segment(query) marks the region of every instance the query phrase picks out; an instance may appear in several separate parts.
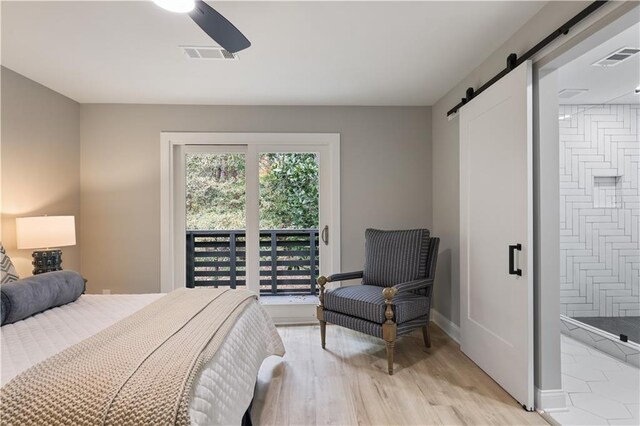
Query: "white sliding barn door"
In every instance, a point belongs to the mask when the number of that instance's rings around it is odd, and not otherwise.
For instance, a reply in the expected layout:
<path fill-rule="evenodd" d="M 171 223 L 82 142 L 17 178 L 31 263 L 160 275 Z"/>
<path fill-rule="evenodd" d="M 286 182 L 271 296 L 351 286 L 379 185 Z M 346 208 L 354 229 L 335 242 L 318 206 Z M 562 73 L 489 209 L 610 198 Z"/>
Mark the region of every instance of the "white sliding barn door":
<path fill-rule="evenodd" d="M 533 257 L 532 120 L 532 79 L 531 64 L 528 60 L 460 109 L 460 206 L 461 350 L 527 409 L 533 409 Z"/>

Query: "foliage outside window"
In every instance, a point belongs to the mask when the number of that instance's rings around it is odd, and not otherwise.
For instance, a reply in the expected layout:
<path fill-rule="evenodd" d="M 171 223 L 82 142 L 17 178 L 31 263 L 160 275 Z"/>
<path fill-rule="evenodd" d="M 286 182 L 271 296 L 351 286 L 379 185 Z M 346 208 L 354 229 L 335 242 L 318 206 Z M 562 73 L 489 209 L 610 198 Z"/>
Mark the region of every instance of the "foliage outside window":
<path fill-rule="evenodd" d="M 267 153 L 261 155 L 259 160 L 260 168 L 259 174 L 260 180 L 260 229 L 314 229 L 318 227 L 318 170 L 317 155 L 312 153 Z"/>
<path fill-rule="evenodd" d="M 243 230 L 246 226 L 246 166 L 244 154 L 194 154 L 187 156 L 186 167 L 186 210 L 187 230 Z M 317 154 L 309 153 L 266 153 L 260 155 L 259 162 L 260 197 L 260 229 L 316 229 L 318 225 L 318 163 Z"/>
<path fill-rule="evenodd" d="M 195 154 L 186 156 L 186 225 L 188 230 L 240 230 L 245 229 L 246 220 L 245 211 L 246 206 L 245 181 L 245 156 L 241 154 Z"/>

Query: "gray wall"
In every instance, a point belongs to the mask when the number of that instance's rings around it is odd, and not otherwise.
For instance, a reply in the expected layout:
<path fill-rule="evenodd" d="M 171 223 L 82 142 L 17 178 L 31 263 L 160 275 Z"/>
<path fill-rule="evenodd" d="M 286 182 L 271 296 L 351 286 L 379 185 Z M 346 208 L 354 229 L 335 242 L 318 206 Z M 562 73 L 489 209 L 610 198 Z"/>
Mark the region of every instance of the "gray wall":
<path fill-rule="evenodd" d="M 538 81 L 533 90 L 534 104 L 533 142 L 534 188 L 534 316 L 535 381 L 537 388 L 545 390 L 558 390 L 561 386 L 561 357 L 559 313 L 559 276 L 560 272 L 559 259 L 560 236 L 559 191 L 558 115 L 557 72 L 545 72 L 534 69 L 534 81 Z M 562 407 L 564 403 L 556 401 L 555 406 L 541 406 L 540 401 L 536 400 L 536 407 L 545 409 Z"/>
<path fill-rule="evenodd" d="M 429 107 L 274 107 L 123 105 L 81 105 L 81 163 L 82 243 L 83 247 L 82 272 L 89 279 L 88 292 L 97 292 L 107 288 L 115 292 L 138 293 L 160 291 L 160 131 L 295 132 L 336 132 L 341 134 L 341 173 L 342 269 L 346 271 L 362 268 L 364 249 L 364 231 L 366 227 L 394 228 L 431 227 L 431 111 Z"/>
<path fill-rule="evenodd" d="M 2 197 L 2 233 L 0 239 L 14 262 L 20 276 L 31 275 L 31 250 L 16 250 L 15 217 L 42 215 L 75 215 L 78 228 L 80 212 L 80 176 L 79 155 L 80 151 L 79 130 L 80 104 L 55 92 L 2 66 L 1 71 L 2 111 L 2 159 L 1 175 Z M 80 246 L 63 247 L 63 267 L 67 269 L 80 270 Z"/>

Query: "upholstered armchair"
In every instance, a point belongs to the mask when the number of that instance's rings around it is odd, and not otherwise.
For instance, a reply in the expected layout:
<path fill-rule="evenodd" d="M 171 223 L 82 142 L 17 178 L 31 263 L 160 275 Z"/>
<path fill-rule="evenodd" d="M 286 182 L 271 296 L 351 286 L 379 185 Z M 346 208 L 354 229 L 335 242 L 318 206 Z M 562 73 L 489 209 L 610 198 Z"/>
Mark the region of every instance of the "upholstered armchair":
<path fill-rule="evenodd" d="M 362 271 L 335 274 L 328 277 L 320 276 L 317 281 L 320 289 L 317 317 L 320 323 L 322 349 L 325 348 L 327 323 L 338 325 L 380 338 L 384 339 L 386 346 L 388 369 L 389 374 L 393 375 L 394 346 L 397 338 L 410 333 L 416 329 L 422 328 L 425 346 L 430 347 L 429 325 L 433 286 L 438 252 L 439 238 L 430 237 L 429 230 L 425 229 L 398 231 L 386 231 L 367 229 L 365 233 L 365 265 Z M 344 286 L 325 291 L 325 285 L 330 282 L 344 281 L 362 278 L 362 285 Z"/>

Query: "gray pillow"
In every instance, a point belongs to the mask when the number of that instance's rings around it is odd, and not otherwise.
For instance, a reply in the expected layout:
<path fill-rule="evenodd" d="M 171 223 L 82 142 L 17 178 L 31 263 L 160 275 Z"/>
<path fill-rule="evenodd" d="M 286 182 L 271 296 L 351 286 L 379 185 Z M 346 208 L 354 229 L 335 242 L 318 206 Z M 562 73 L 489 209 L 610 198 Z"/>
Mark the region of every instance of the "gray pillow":
<path fill-rule="evenodd" d="M 1 325 L 14 323 L 51 308 L 63 305 L 74 301 L 83 293 L 85 285 L 84 279 L 79 273 L 72 271 L 56 271 L 25 278 L 9 283 L 0 285 L 1 311 Z"/>
<path fill-rule="evenodd" d="M 367 229 L 365 233 L 365 264 L 363 274 L 363 284 L 388 287 L 426 277 L 426 263 L 428 255 L 429 241 L 430 234 L 428 229 L 420 229 L 393 231 L 385 231 L 373 229 Z"/>

